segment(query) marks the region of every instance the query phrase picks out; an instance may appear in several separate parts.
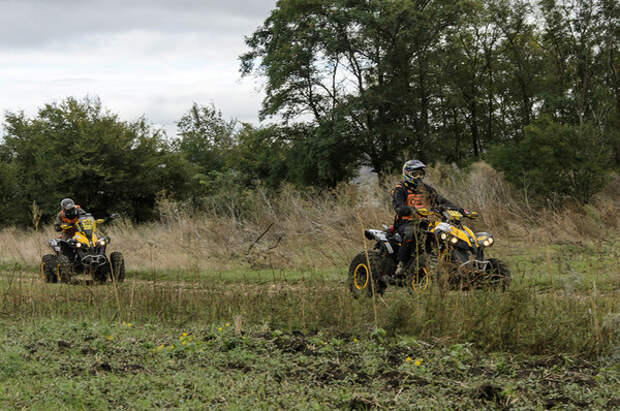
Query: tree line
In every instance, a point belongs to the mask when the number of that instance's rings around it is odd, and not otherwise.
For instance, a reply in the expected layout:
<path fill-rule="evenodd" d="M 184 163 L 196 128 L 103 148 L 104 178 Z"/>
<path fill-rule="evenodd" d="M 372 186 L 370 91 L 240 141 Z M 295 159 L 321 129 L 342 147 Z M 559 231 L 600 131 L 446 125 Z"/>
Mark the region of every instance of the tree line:
<path fill-rule="evenodd" d="M 41 107 L 35 116 L 9 112 L 4 114 L 4 134 L 0 146 L 0 225 L 30 223 L 32 201 L 36 201 L 48 220 L 57 209 L 59 198 L 69 196 L 99 215 L 118 210 L 138 222 L 155 218 L 158 198 L 172 197 L 197 208 L 225 208 L 243 201 L 243 191 L 260 184 L 274 189 L 285 182 L 301 186 L 332 187 L 353 177 L 361 166 L 369 166 L 380 174 L 396 172 L 405 159 L 418 158 L 428 163 L 440 161 L 463 166 L 482 158 L 504 172 L 508 180 L 537 200 L 588 202 L 620 164 L 620 91 L 618 46 L 620 5 L 614 0 L 541 0 L 536 2 L 509 0 L 280 0 L 260 27 L 246 37 L 248 52 L 239 57 L 242 76 L 258 75 L 265 81 L 265 96 L 260 114 L 267 125 L 257 126 L 224 119 L 218 108 L 194 103 L 177 123 L 177 136 L 167 136 L 144 118 L 129 122 L 105 109 L 97 98 L 70 98 Z"/>
<path fill-rule="evenodd" d="M 268 18 L 246 41 L 250 50 L 240 58 L 244 75 L 255 73 L 266 79 L 266 93 L 261 114 L 266 117 L 279 115 L 286 124 L 297 123 L 301 117 L 311 129 L 301 137 L 314 153 L 307 167 L 318 167 L 318 181 L 330 184 L 365 163 L 379 173 L 395 171 L 407 158 L 463 164 L 481 157 L 490 161 L 514 183 L 544 197 L 560 198 L 570 196 L 587 202 L 604 182 L 605 171 L 620 165 L 620 90 L 618 45 L 620 6 L 615 0 L 399 0 L 280 0 Z"/>

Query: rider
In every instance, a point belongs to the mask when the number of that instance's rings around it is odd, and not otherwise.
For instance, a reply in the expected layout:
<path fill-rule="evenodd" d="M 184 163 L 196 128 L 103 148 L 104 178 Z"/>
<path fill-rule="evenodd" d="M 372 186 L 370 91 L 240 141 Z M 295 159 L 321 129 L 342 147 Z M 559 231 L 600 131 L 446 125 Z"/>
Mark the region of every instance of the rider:
<path fill-rule="evenodd" d="M 73 224 L 77 222 L 80 216 L 87 214 L 80 206 L 75 204 L 71 198 L 65 198 L 60 202 L 61 209 L 59 213 L 57 214 L 54 225 L 55 230 L 59 232 L 63 230 L 62 237 L 64 240 L 72 238 L 76 231 L 76 228 L 72 226 L 66 229 L 62 229 L 61 225 L 66 224 Z"/>
<path fill-rule="evenodd" d="M 464 214 L 465 211 L 456 207 L 453 203 L 443 197 L 431 186 L 423 182 L 426 165 L 418 160 L 409 160 L 403 164 L 403 180 L 392 191 L 392 204 L 396 213 L 394 225 L 395 229 L 402 236 L 402 244 L 397 257 L 398 263 L 395 275 L 399 276 L 402 272 L 410 257 L 414 246 L 417 246 L 417 241 L 421 236 L 423 228 L 420 220 L 417 216 L 415 210 L 420 208 L 433 209 L 443 208 L 459 210 Z"/>

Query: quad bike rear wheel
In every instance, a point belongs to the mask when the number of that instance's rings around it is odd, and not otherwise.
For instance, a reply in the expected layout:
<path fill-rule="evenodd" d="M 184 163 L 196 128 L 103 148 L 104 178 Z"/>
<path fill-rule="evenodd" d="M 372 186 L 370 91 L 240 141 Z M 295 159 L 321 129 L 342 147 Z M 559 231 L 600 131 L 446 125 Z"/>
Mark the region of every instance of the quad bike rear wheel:
<path fill-rule="evenodd" d="M 110 276 L 111 280 L 117 282 L 123 282 L 125 277 L 125 268 L 124 259 L 121 252 L 115 251 L 110 254 L 110 270 L 111 268 Z"/>
<path fill-rule="evenodd" d="M 381 264 L 382 258 L 378 251 L 372 250 L 368 252 L 368 259 L 364 251 L 357 254 L 353 259 L 350 265 L 349 269 L 348 286 L 354 297 L 358 298 L 363 295 L 369 296 L 373 296 L 373 291 L 378 294 L 383 294 L 386 286 L 384 282 L 380 279 L 382 275 Z"/>
<path fill-rule="evenodd" d="M 47 254 L 42 257 L 42 273 L 44 281 L 50 283 L 54 283 L 58 282 L 57 267 L 58 265 L 56 256 L 53 254 Z"/>

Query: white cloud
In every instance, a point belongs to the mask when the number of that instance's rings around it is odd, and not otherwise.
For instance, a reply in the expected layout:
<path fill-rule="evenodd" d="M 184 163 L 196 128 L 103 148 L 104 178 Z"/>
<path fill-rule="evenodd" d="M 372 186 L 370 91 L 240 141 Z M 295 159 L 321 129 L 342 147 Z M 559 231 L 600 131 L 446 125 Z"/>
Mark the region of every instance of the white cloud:
<path fill-rule="evenodd" d="M 252 33 L 266 18 L 276 1 L 245 2 L 234 0 L 225 2 L 187 1 L 61 1 L 45 2 L 32 0 L 15 2 L 0 0 L 0 59 L 0 112 L 23 110 L 32 115 L 42 105 L 71 96 L 97 95 L 105 106 L 127 120 L 143 115 L 151 122 L 164 126 L 169 132 L 174 129 L 174 124 L 193 103 L 213 104 L 222 111 L 225 117 L 256 123 L 262 97 L 254 78 L 240 79 L 238 56 L 245 51 L 244 36 Z"/>

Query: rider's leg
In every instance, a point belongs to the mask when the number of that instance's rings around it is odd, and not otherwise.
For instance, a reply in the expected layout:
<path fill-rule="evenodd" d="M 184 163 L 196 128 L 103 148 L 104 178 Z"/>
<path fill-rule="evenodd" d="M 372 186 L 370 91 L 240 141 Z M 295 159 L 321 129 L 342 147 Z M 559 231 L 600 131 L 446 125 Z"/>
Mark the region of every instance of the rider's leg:
<path fill-rule="evenodd" d="M 404 222 L 398 229 L 399 232 L 402 238 L 402 244 L 399 250 L 397 257 L 398 264 L 395 273 L 396 276 L 400 275 L 410 258 L 415 245 L 415 226 L 413 222 Z"/>

